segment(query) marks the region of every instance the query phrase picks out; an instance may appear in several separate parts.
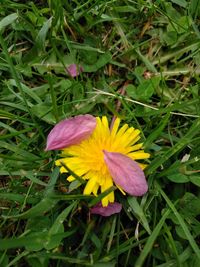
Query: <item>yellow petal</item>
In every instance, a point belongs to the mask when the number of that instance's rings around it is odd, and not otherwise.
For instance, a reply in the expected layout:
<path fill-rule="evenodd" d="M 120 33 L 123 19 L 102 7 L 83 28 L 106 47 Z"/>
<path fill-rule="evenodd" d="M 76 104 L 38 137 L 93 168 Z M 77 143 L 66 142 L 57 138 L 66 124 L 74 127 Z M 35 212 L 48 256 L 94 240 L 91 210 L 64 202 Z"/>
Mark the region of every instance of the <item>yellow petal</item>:
<path fill-rule="evenodd" d="M 149 153 L 141 152 L 131 152 L 133 153 L 129 153 L 128 156 L 134 160 L 141 159 L 146 159 L 150 157 L 150 154 Z"/>
<path fill-rule="evenodd" d="M 83 194 L 86 195 L 90 195 L 92 192 L 96 184 L 96 179 L 93 177 L 91 180 L 90 178 L 86 185 L 84 189 L 84 190 Z"/>
<path fill-rule="evenodd" d="M 92 193 L 96 196 L 97 196 L 97 192 L 99 188 L 99 184 L 97 182 L 93 188 L 93 189 Z"/>
<path fill-rule="evenodd" d="M 67 181 L 71 182 L 75 180 L 75 179 L 71 174 L 67 179 Z"/>
<path fill-rule="evenodd" d="M 126 194 L 122 188 L 118 185 L 116 185 L 119 190 L 120 190 L 123 195 L 127 195 Z"/>
<path fill-rule="evenodd" d="M 138 164 L 141 168 L 143 171 L 148 165 L 149 164 L 138 163 Z"/>
<path fill-rule="evenodd" d="M 108 206 L 109 200 L 108 196 L 105 197 L 101 200 L 102 204 L 103 208 L 104 207 Z"/>
<path fill-rule="evenodd" d="M 118 118 L 116 118 L 113 125 L 111 132 L 111 139 L 113 140 L 118 130 L 120 122 L 120 119 Z"/>

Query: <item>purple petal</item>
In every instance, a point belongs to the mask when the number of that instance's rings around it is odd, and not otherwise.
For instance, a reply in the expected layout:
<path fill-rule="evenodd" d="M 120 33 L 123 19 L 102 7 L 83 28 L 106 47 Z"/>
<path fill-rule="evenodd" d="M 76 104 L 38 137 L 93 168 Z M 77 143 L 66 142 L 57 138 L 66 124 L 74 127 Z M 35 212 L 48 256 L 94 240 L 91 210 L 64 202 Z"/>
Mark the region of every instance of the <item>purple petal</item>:
<path fill-rule="evenodd" d="M 48 136 L 47 139 L 46 151 L 49 150 L 53 150 L 62 149 L 72 145 L 78 144 L 79 143 L 90 136 L 94 130 L 96 126 L 96 118 L 91 115 L 87 114 L 85 115 L 81 115 L 77 116 L 67 119 L 63 120 L 57 124 L 55 126 L 51 131 Z"/>
<path fill-rule="evenodd" d="M 92 214 L 96 214 L 107 217 L 108 216 L 110 216 L 116 213 L 120 213 L 121 209 L 122 209 L 122 205 L 121 204 L 117 202 L 107 204 L 109 205 L 105 207 L 102 206 L 101 202 L 99 203 L 90 209 L 91 213 Z"/>
<path fill-rule="evenodd" d="M 131 195 L 136 196 L 140 196 L 144 195 L 147 191 L 148 189 L 148 185 L 146 181 L 144 173 L 137 163 L 133 160 L 127 156 L 120 153 L 118 153 L 108 152 L 104 150 L 104 158 L 105 162 L 114 181 L 116 185 L 118 185 L 126 192 Z"/>
<path fill-rule="evenodd" d="M 82 73 L 83 71 L 83 67 L 81 66 L 79 66 L 75 64 L 72 64 L 67 67 L 67 71 L 68 71 L 71 77 L 75 77 L 79 75 L 81 71 Z"/>

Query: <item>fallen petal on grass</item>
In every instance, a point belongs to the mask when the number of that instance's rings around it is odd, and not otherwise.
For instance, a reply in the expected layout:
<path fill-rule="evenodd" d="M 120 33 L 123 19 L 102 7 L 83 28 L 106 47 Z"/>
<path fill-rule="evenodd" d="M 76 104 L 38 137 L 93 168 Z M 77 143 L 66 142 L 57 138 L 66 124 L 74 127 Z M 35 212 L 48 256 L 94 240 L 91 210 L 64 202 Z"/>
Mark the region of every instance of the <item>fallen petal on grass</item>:
<path fill-rule="evenodd" d="M 119 213 L 121 212 L 122 206 L 121 204 L 117 202 L 111 203 L 109 203 L 109 205 L 105 207 L 102 206 L 101 202 L 99 203 L 92 208 L 90 210 L 91 214 L 96 214 L 106 217 L 110 216 L 114 214 Z"/>

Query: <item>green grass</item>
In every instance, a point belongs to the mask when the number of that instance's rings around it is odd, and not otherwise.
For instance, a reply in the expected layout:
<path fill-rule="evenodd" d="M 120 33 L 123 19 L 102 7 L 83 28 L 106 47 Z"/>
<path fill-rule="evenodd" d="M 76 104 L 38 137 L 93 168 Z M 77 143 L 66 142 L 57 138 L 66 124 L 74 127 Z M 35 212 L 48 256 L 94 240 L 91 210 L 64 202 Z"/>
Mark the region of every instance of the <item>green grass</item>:
<path fill-rule="evenodd" d="M 199 89 L 200 57 L 200 37 L 199 26 L 200 0 L 161 0 L 153 1 L 135 0 L 104 1 L 100 0 L 76 1 L 16 1 L 3 0 L 0 4 L 0 85 L 1 91 L 0 106 L 1 129 L 0 144 L 0 267 L 17 266 L 43 267 L 82 266 L 107 267 L 121 266 L 129 267 L 199 267 L 200 249 L 200 199 L 200 93 Z M 60 174 L 54 163 L 58 156 L 58 152 L 45 152 L 46 137 L 54 124 L 64 118 L 87 113 L 97 116 L 107 115 L 111 122 L 113 116 L 118 116 L 125 122 L 141 130 L 145 149 L 151 156 L 146 173 L 149 185 L 149 192 L 141 198 L 124 196 L 113 187 L 110 191 L 115 190 L 116 199 L 124 205 L 121 213 L 107 218 L 89 214 L 89 208 L 99 201 L 104 195 L 100 195 L 96 198 L 82 195 L 82 187 L 70 186 L 70 193 L 65 193 L 69 186 L 64 174 Z M 73 79 L 67 74 L 66 67 L 73 63 L 80 64 L 85 71 Z M 126 94 L 119 94 L 123 86 Z M 119 100 L 121 104 L 120 109 L 116 107 Z"/>

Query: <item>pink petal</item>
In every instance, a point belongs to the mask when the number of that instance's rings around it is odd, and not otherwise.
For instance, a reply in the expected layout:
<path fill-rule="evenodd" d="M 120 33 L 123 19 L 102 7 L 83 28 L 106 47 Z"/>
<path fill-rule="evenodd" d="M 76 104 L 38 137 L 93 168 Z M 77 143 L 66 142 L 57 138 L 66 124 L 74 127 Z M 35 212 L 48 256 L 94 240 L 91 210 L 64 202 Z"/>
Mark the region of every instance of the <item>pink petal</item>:
<path fill-rule="evenodd" d="M 117 202 L 111 203 L 109 203 L 109 205 L 105 207 L 102 207 L 101 201 L 100 203 L 99 203 L 90 209 L 91 213 L 92 214 L 96 214 L 107 217 L 108 216 L 110 216 L 116 213 L 120 213 L 121 209 L 122 209 L 122 205 L 121 204 Z"/>
<path fill-rule="evenodd" d="M 83 67 L 81 66 L 79 66 L 75 64 L 72 64 L 68 66 L 67 69 L 71 77 L 75 77 L 79 75 L 81 71 L 82 73 L 83 71 Z"/>
<path fill-rule="evenodd" d="M 120 153 L 118 153 L 108 152 L 104 150 L 104 158 L 105 162 L 114 181 L 116 185 L 118 185 L 126 192 L 131 195 L 136 196 L 140 196 L 144 195 L 147 191 L 148 189 L 148 185 L 146 181 L 144 173 L 137 163 L 133 160 L 127 156 Z"/>
<path fill-rule="evenodd" d="M 51 131 L 48 136 L 47 139 L 46 151 L 49 150 L 53 150 L 62 149 L 69 146 L 74 145 L 79 143 L 90 136 L 94 130 L 96 126 L 96 118 L 91 115 L 87 114 L 85 115 L 81 115 L 77 116 L 67 119 L 63 120 L 57 124 L 55 126 Z"/>

